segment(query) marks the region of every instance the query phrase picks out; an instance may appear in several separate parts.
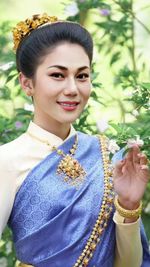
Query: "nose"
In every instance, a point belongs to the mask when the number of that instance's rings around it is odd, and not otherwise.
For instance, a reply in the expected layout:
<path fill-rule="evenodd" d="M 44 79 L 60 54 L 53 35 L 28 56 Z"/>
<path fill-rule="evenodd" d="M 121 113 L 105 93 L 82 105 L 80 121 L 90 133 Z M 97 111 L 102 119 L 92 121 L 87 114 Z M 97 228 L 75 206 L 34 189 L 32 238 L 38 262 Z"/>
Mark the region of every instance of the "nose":
<path fill-rule="evenodd" d="M 71 78 L 68 78 L 65 86 L 64 93 L 66 95 L 76 96 L 78 92 L 78 89 L 76 81 L 74 77 L 69 77 Z"/>

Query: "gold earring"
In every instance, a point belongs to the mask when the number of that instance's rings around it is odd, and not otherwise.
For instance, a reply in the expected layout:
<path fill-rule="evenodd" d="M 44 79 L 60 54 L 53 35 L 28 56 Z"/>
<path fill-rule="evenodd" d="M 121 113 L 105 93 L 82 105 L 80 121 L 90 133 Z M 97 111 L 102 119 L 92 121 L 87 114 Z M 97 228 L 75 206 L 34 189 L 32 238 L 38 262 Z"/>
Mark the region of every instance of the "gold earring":
<path fill-rule="evenodd" d="M 32 92 L 29 90 L 27 90 L 27 94 L 28 96 L 32 96 Z"/>

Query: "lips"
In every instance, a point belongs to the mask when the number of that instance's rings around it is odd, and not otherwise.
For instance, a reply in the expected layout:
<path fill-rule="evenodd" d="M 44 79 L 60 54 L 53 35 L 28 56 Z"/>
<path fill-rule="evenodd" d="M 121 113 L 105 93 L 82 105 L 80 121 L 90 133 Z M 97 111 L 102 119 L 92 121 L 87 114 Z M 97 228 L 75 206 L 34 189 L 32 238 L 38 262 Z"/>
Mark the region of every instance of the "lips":
<path fill-rule="evenodd" d="M 80 102 L 74 101 L 57 101 L 57 103 L 63 106 L 77 106 L 79 103 Z"/>
<path fill-rule="evenodd" d="M 72 111 L 76 110 L 78 105 L 80 102 L 76 101 L 57 101 L 57 102 L 63 110 L 68 111 Z"/>

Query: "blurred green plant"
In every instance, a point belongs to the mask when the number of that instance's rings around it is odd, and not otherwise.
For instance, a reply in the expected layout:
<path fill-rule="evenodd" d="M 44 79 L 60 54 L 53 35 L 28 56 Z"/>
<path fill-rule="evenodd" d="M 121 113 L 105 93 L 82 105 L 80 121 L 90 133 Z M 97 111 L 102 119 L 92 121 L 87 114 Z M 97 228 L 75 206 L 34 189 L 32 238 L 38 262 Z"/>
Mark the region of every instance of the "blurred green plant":
<path fill-rule="evenodd" d="M 135 39 L 136 34 L 135 29 L 135 23 L 139 23 L 148 34 L 150 34 L 150 30 L 138 17 L 134 8 L 135 3 L 131 0 L 108 0 L 104 1 L 96 0 L 76 0 L 66 9 L 72 14 L 67 18 L 72 21 L 78 21 L 84 26 L 89 15 L 96 17 L 92 26 L 92 33 L 95 43 L 97 51 L 104 55 L 109 62 L 109 71 L 113 73 L 113 92 L 115 92 L 111 99 L 112 103 L 115 99 L 119 103 L 122 116 L 122 120 L 118 123 L 112 120 L 107 122 L 103 121 L 102 123 L 93 121 L 91 103 L 102 105 L 107 109 L 108 104 L 101 96 L 101 88 L 103 88 L 99 78 L 99 74 L 96 70 L 96 63 L 93 64 L 92 74 L 93 88 L 89 104 L 80 117 L 74 124 L 76 129 L 83 132 L 97 134 L 99 131 L 106 134 L 111 139 L 115 139 L 120 147 L 125 146 L 127 140 L 139 136 L 144 142 L 143 151 L 147 154 L 150 160 L 150 129 L 149 125 L 150 109 L 150 82 L 145 81 L 145 77 L 148 77 L 147 69 L 145 68 L 145 64 L 138 64 L 139 56 L 137 52 L 137 45 Z M 1 60 L 0 71 L 0 145 L 1 145 L 14 139 L 25 131 L 29 122 L 32 118 L 32 101 L 23 94 L 18 82 L 14 56 L 10 48 L 12 45 L 9 32 L 13 22 L 4 22 L 0 24 L 0 35 L 3 37 L 0 45 L 0 56 Z M 11 233 L 7 227 L 3 235 L 3 238 L 0 243 L 1 250 L 0 255 L 0 266 L 14 267 L 16 261 L 15 254 L 11 240 L 12 238 Z M 150 241 L 150 230 L 148 226 L 150 218 L 150 185 L 149 183 L 144 198 L 144 205 L 143 218 L 147 234 Z M 124 95 L 124 101 L 120 100 L 117 93 L 121 89 Z M 134 118 L 131 122 L 126 119 L 127 114 Z"/>

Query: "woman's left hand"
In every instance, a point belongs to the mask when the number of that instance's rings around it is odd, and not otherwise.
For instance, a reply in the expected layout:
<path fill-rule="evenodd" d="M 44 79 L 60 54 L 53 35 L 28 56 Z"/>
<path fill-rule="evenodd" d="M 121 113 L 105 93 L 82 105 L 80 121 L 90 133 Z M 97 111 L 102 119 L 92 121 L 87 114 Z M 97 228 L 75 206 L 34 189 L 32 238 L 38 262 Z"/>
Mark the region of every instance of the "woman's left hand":
<path fill-rule="evenodd" d="M 147 163 L 148 165 L 148 160 L 146 156 L 146 155 L 141 153 L 139 148 L 136 144 L 130 150 L 122 161 L 119 161 L 116 165 L 113 172 L 114 182 L 114 189 L 115 191 L 118 195 L 119 202 L 123 208 L 128 209 L 135 209 L 139 206 L 140 200 L 141 200 L 143 196 L 148 182 L 150 177 L 150 173 Z"/>

